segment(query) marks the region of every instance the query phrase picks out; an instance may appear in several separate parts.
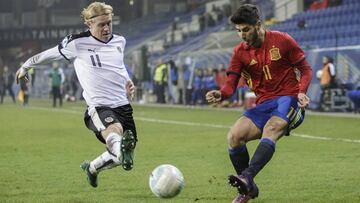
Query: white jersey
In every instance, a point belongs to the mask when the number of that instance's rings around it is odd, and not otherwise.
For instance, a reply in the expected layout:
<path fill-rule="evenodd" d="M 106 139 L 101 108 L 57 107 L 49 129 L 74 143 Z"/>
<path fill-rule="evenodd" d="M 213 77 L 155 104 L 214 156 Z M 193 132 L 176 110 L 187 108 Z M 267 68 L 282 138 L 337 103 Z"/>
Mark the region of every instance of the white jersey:
<path fill-rule="evenodd" d="M 45 51 L 29 59 L 22 67 L 26 68 L 46 62 L 63 58 L 69 61 L 73 62 L 78 79 L 83 89 L 83 96 L 90 109 L 99 106 L 104 106 L 113 108 L 124 105 L 129 104 L 126 92 L 126 84 L 130 79 L 125 67 L 123 59 L 124 55 L 124 49 L 126 41 L 124 37 L 114 34 L 112 38 L 106 43 L 102 42 L 91 35 L 89 31 L 74 35 L 69 35 L 57 46 L 51 49 Z"/>

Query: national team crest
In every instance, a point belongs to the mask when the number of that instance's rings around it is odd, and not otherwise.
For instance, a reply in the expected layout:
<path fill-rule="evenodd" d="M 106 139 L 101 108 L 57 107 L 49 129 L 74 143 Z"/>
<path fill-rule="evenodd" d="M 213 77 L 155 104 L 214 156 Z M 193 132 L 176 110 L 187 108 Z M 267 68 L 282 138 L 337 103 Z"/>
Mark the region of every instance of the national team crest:
<path fill-rule="evenodd" d="M 280 59 L 281 57 L 279 48 L 274 47 L 272 48 L 271 48 L 269 52 L 270 52 L 270 57 L 272 61 L 276 61 Z"/>
<path fill-rule="evenodd" d="M 110 123 L 114 121 L 115 120 L 111 117 L 107 117 L 106 119 L 105 117 L 105 122 Z"/>

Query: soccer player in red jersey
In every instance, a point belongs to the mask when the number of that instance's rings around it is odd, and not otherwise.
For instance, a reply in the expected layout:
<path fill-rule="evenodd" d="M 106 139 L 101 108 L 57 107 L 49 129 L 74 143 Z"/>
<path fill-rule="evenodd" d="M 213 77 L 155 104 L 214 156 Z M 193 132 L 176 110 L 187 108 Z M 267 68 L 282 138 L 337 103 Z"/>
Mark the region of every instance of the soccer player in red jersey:
<path fill-rule="evenodd" d="M 253 179 L 260 171 L 271 159 L 275 151 L 276 142 L 284 135 L 288 135 L 290 131 L 300 125 L 304 118 L 304 108 L 308 105 L 310 101 L 306 93 L 312 77 L 312 70 L 305 58 L 304 53 L 295 40 L 286 33 L 275 31 L 265 30 L 260 20 L 260 13 L 256 5 L 244 4 L 232 15 L 231 20 L 235 25 L 238 35 L 244 40 L 239 45 L 235 47 L 231 61 L 227 71 L 227 77 L 226 84 L 219 90 L 210 91 L 206 94 L 206 98 L 209 103 L 216 103 L 228 98 L 233 94 L 241 77 L 245 78 L 249 87 L 255 92 L 257 106 L 245 112 L 243 116 L 238 119 L 228 132 L 228 142 L 230 159 L 238 175 L 229 175 L 229 184 L 238 189 L 239 194 L 233 201 L 233 203 L 244 203 L 258 196 L 259 191 Z M 251 160 L 246 145 L 247 142 L 256 139 L 261 139 Z"/>

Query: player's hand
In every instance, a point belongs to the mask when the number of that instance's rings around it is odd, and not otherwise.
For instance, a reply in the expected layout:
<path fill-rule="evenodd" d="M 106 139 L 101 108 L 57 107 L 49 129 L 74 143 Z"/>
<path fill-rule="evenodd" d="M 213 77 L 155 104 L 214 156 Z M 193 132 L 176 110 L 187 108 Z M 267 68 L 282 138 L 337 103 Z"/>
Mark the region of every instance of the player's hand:
<path fill-rule="evenodd" d="M 303 108 L 309 105 L 310 101 L 309 97 L 305 94 L 303 93 L 298 93 L 298 97 L 299 107 Z"/>
<path fill-rule="evenodd" d="M 206 99 L 208 103 L 217 103 L 221 101 L 221 92 L 218 90 L 212 90 L 206 93 Z"/>
<path fill-rule="evenodd" d="M 29 80 L 29 79 L 27 71 L 25 68 L 22 67 L 18 69 L 16 73 L 16 83 L 19 84 L 20 80 L 25 80 L 27 83 Z"/>
<path fill-rule="evenodd" d="M 134 97 L 135 90 L 135 86 L 133 82 L 131 80 L 127 82 L 126 87 L 127 96 L 130 101 L 132 101 Z"/>

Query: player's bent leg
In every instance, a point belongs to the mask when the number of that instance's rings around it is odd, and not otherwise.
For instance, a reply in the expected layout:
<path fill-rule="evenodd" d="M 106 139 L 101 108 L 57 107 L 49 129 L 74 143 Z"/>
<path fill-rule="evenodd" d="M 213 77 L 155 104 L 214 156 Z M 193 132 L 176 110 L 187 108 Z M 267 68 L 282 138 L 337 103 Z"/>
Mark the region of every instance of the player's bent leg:
<path fill-rule="evenodd" d="M 121 165 L 121 162 L 118 160 L 119 159 L 107 151 L 105 151 L 105 152 L 90 162 L 90 172 L 98 174 L 99 172 L 104 170 L 113 168 L 119 165 Z"/>
<path fill-rule="evenodd" d="M 244 116 L 239 119 L 236 122 L 229 131 L 228 135 L 229 153 L 230 159 L 238 175 L 230 175 L 228 179 L 229 184 L 237 189 L 239 193 L 237 197 L 233 201 L 233 203 L 244 203 L 258 196 L 258 191 L 257 187 L 254 182 L 246 181 L 252 184 L 250 189 L 249 189 L 242 183 L 239 178 L 241 177 L 245 181 L 241 174 L 249 165 L 249 154 L 246 147 L 246 142 L 253 140 L 261 138 L 261 130 L 254 124 L 252 120 Z"/>
<path fill-rule="evenodd" d="M 134 151 L 136 144 L 136 139 L 132 131 L 130 130 L 126 130 L 123 135 L 122 137 L 121 146 L 121 160 L 122 166 L 124 169 L 125 170 L 131 170 L 133 167 L 133 163 Z"/>
<path fill-rule="evenodd" d="M 101 132 L 101 134 L 106 142 L 106 146 L 109 152 L 115 156 L 119 159 L 120 159 L 121 153 L 121 135 L 123 131 L 123 129 L 120 123 L 114 123 L 110 125 L 107 128 Z"/>
<path fill-rule="evenodd" d="M 92 187 L 97 187 L 98 185 L 98 178 L 97 180 L 98 175 L 101 171 L 113 168 L 117 166 L 121 165 L 121 163 L 118 159 L 118 158 L 114 156 L 107 151 L 106 151 L 92 161 L 91 162 L 86 160 L 80 166 L 86 174 L 87 175 L 87 179 L 89 183 Z"/>
<path fill-rule="evenodd" d="M 229 131 L 228 134 L 229 156 L 232 163 L 238 175 L 240 175 L 242 171 L 248 167 L 249 163 L 249 154 L 246 146 L 246 142 L 252 140 L 260 138 L 261 132 L 251 120 L 244 116 L 239 119 L 234 124 Z"/>
<path fill-rule="evenodd" d="M 266 124 L 263 131 L 263 136 L 253 156 L 247 169 L 243 171 L 243 175 L 244 174 L 253 178 L 254 178 L 271 159 L 275 151 L 276 144 L 275 146 L 276 141 L 282 137 L 286 131 L 288 125 L 286 121 L 281 118 L 276 116 L 272 116 Z"/>
<path fill-rule="evenodd" d="M 98 185 L 97 177 L 97 173 L 91 173 L 90 170 L 90 161 L 87 160 L 83 162 L 80 166 L 81 169 L 86 173 L 87 177 L 87 179 L 89 183 L 92 187 L 97 187 Z"/>

